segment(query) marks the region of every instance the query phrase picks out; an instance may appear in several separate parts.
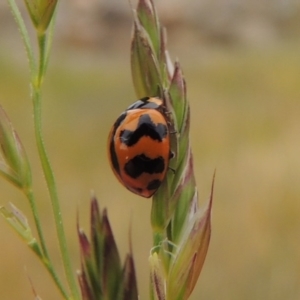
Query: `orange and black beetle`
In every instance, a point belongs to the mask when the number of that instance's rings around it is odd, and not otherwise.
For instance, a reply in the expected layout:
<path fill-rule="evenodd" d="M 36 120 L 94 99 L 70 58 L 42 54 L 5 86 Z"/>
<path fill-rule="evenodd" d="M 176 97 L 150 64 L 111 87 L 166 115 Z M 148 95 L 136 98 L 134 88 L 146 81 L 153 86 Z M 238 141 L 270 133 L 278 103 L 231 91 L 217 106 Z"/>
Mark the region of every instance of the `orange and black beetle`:
<path fill-rule="evenodd" d="M 118 118 L 114 124 L 110 132 L 108 142 L 108 149 L 109 159 L 113 172 L 121 183 L 128 189 L 134 193 L 143 197 L 149 198 L 156 192 L 166 175 L 172 153 L 170 149 L 170 136 L 169 123 L 166 110 L 161 99 L 152 97 L 146 97 L 137 101 L 128 107 Z"/>

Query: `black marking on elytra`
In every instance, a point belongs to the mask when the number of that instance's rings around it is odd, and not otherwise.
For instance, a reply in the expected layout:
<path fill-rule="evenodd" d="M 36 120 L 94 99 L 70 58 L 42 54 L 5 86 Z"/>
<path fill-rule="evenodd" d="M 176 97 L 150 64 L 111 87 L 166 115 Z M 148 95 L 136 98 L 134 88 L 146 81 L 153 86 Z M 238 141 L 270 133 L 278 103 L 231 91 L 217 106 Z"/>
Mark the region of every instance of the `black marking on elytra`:
<path fill-rule="evenodd" d="M 129 147 L 134 145 L 139 141 L 141 137 L 145 136 L 149 136 L 150 138 L 159 142 L 160 142 L 165 138 L 167 134 L 167 130 L 168 130 L 166 125 L 160 123 L 156 125 L 152 121 L 149 115 L 145 114 L 140 116 L 137 128 L 133 131 L 127 130 L 122 130 L 120 133 L 120 138 L 121 142 L 125 144 Z"/>
<path fill-rule="evenodd" d="M 110 143 L 110 150 L 111 162 L 114 169 L 119 175 L 120 173 L 120 167 L 117 156 L 115 149 L 113 135 L 112 136 Z"/>
<path fill-rule="evenodd" d="M 127 115 L 126 112 L 123 112 L 118 118 L 114 124 L 113 129 L 111 135 L 110 143 L 109 148 L 110 153 L 111 157 L 111 162 L 114 169 L 119 175 L 120 173 L 120 167 L 117 156 L 114 143 L 114 137 L 117 129 L 123 121 Z"/>
<path fill-rule="evenodd" d="M 154 190 L 159 189 L 157 188 L 161 185 L 161 181 L 157 179 L 156 179 L 152 181 L 148 184 L 147 189 L 150 190 Z"/>
<path fill-rule="evenodd" d="M 165 165 L 163 157 L 160 156 L 154 159 L 152 159 L 148 157 L 143 154 L 136 156 L 125 164 L 124 169 L 126 173 L 127 174 L 131 177 L 134 178 L 138 178 L 141 174 L 145 173 L 152 174 L 157 173 L 161 173 L 165 170 Z"/>
<path fill-rule="evenodd" d="M 148 97 L 144 97 L 134 103 L 127 108 L 126 110 L 139 109 L 157 109 L 161 106 L 156 103 L 147 100 L 151 99 Z"/>
<path fill-rule="evenodd" d="M 114 126 L 113 135 L 114 135 L 117 129 L 126 117 L 127 115 L 126 111 L 125 113 L 124 111 L 117 119 L 114 124 Z"/>

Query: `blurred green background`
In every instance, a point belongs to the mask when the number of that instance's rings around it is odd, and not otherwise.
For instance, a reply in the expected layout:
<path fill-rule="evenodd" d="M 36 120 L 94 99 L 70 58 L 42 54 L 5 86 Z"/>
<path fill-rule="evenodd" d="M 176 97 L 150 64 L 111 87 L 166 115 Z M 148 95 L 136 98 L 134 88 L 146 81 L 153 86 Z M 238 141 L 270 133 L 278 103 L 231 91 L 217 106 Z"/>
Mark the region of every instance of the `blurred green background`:
<path fill-rule="evenodd" d="M 172 15 L 160 4 L 162 20 L 169 29 L 169 48 L 172 59 L 179 58 L 186 78 L 191 110 L 191 142 L 193 147 L 195 168 L 201 204 L 208 200 L 213 172 L 216 168 L 216 178 L 212 220 L 212 238 L 207 258 L 196 288 L 191 299 L 222 300 L 284 299 L 295 300 L 300 299 L 300 41 L 295 7 L 285 20 L 245 8 L 243 12 L 250 24 L 246 29 L 237 31 L 234 24 L 241 24 L 241 19 L 230 13 L 232 6 L 227 7 L 227 19 L 217 19 L 214 24 L 200 20 L 207 10 L 212 18 L 220 2 L 212 0 L 211 11 L 205 6 L 199 8 L 199 22 L 175 9 Z M 135 98 L 131 80 L 129 59 L 130 37 L 130 12 L 126 4 L 123 10 L 101 7 L 96 11 L 78 1 L 73 3 L 63 3 L 59 16 L 53 51 L 44 88 L 43 120 L 45 140 L 56 176 L 69 245 L 75 271 L 80 266 L 76 226 L 76 216 L 78 211 L 81 225 L 89 232 L 89 194 L 94 189 L 102 208 L 107 207 L 109 216 L 122 259 L 129 250 L 129 231 L 131 226 L 133 247 L 141 299 L 148 299 L 148 259 L 151 242 L 150 211 L 151 201 L 134 196 L 118 183 L 110 170 L 106 153 L 108 131 L 117 117 Z M 5 108 L 22 140 L 32 165 L 36 195 L 52 255 L 57 267 L 61 268 L 51 211 L 33 137 L 32 110 L 29 94 L 27 63 L 20 37 L 6 6 L 1 3 L 0 40 L 0 103 Z M 4 221 L 0 218 L 0 299 L 33 299 L 28 276 L 42 299 L 61 299 L 55 287 L 40 263 Z M 11 201 L 22 210 L 33 225 L 28 203 L 22 195 L 4 180 L 0 180 L 0 206 Z M 174 7 L 180 8 L 179 1 L 175 1 Z"/>

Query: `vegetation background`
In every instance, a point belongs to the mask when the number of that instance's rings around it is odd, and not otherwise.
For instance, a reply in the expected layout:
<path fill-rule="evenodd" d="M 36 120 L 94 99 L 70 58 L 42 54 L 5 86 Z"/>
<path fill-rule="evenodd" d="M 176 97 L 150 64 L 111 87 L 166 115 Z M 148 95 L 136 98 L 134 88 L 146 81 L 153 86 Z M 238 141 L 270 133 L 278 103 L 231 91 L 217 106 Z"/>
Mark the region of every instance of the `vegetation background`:
<path fill-rule="evenodd" d="M 217 170 L 213 211 L 213 230 L 210 248 L 200 279 L 191 299 L 254 300 L 293 300 L 300 299 L 300 48 L 300 1 L 249 1 L 194 0 L 196 1 L 156 1 L 161 20 L 168 30 L 170 52 L 173 59 L 179 58 L 185 74 L 191 108 L 191 141 L 193 148 L 197 181 L 202 204 L 208 198 L 213 172 Z M 130 73 L 129 53 L 130 49 L 131 14 L 127 1 L 68 1 L 60 4 L 52 55 L 44 90 L 43 120 L 45 140 L 57 179 L 69 244 L 72 253 L 75 271 L 80 265 L 78 243 L 76 233 L 76 216 L 78 211 L 81 225 L 87 230 L 89 225 L 89 193 L 92 188 L 98 196 L 102 208 L 107 206 L 109 215 L 122 258 L 129 249 L 128 233 L 131 225 L 133 247 L 141 299 L 148 299 L 148 257 L 151 246 L 150 209 L 152 201 L 139 198 L 126 190 L 117 182 L 109 168 L 106 145 L 108 132 L 117 117 L 135 98 Z M 32 110 L 29 95 L 27 62 L 19 34 L 5 1 L 0 2 L 0 102 L 10 117 L 22 140 L 32 165 L 39 206 L 54 261 L 60 267 L 53 221 L 33 137 Z M 45 270 L 40 263 L 5 223 L 0 218 L 0 300 L 33 299 L 29 278 L 42 299 L 60 299 L 59 295 Z M 0 206 L 12 201 L 31 219 L 29 205 L 19 192 L 2 179 L 0 185 Z"/>

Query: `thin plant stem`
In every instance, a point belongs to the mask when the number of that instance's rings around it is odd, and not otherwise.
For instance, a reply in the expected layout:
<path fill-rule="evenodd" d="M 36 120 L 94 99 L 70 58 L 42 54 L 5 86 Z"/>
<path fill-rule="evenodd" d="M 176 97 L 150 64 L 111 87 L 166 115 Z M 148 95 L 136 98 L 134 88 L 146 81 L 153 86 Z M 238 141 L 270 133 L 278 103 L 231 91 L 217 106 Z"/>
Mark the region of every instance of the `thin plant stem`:
<path fill-rule="evenodd" d="M 43 170 L 46 180 L 51 200 L 59 244 L 66 276 L 72 295 L 76 299 L 80 299 L 78 290 L 72 268 L 69 253 L 68 254 L 66 239 L 62 220 L 60 207 L 56 187 L 55 181 L 51 166 L 47 156 L 42 136 L 41 123 L 41 86 L 44 76 L 47 58 L 49 57 L 50 45 L 46 46 L 46 37 L 45 32 L 41 33 L 38 33 L 39 55 L 39 66 L 37 71 L 36 63 L 29 36 L 22 16 L 14 0 L 8 0 L 11 10 L 19 28 L 25 47 L 29 63 L 31 78 L 32 96 L 34 115 L 34 122 L 36 142 Z M 45 259 L 43 261 L 62 293 L 66 295 L 50 261 L 41 226 L 37 211 L 36 204 L 32 192 L 26 190 L 26 194 L 29 199 L 42 248 Z"/>
<path fill-rule="evenodd" d="M 47 155 L 42 135 L 41 125 L 41 92 L 39 86 L 35 86 L 33 89 L 33 98 L 34 118 L 35 136 L 38 150 L 43 171 L 46 181 L 51 201 L 58 239 L 64 268 L 67 280 L 72 294 L 75 299 L 80 299 L 78 290 L 72 268 L 69 253 L 67 247 L 66 239 L 61 212 L 53 171 Z M 38 75 L 38 83 L 41 83 L 41 79 Z M 38 68 L 42 72 L 43 68 Z"/>
<path fill-rule="evenodd" d="M 40 90 L 42 85 L 43 79 L 45 73 L 46 49 L 46 43 L 47 37 L 45 32 L 39 33 L 38 31 L 37 39 L 38 37 L 39 53 L 39 62 L 38 67 L 37 82 L 37 86 L 36 88 Z"/>
<path fill-rule="evenodd" d="M 25 190 L 24 191 L 24 192 L 26 196 L 29 201 L 35 224 L 41 245 L 43 255 L 42 259 L 43 263 L 47 269 L 54 281 L 61 293 L 65 299 L 69 299 L 68 295 L 61 282 L 54 268 L 50 258 L 46 244 L 43 233 L 40 220 L 34 195 L 32 190 L 31 187 Z"/>
<path fill-rule="evenodd" d="M 54 177 L 46 153 L 43 142 L 41 128 L 41 86 L 45 70 L 46 63 L 45 52 L 45 47 L 46 37 L 45 33 L 38 35 L 39 48 L 40 52 L 39 61 L 39 69 L 36 68 L 36 62 L 28 32 L 21 14 L 14 0 L 8 0 L 8 2 L 21 34 L 25 46 L 26 52 L 29 62 L 29 66 L 31 78 L 32 96 L 34 111 L 34 122 L 36 138 L 39 153 L 46 179 L 51 198 L 58 235 L 59 242 L 65 269 L 66 275 L 70 288 L 75 299 L 79 299 L 76 283 L 74 278 L 68 253 L 66 245 L 66 241 L 63 227 L 58 199 L 56 191 Z M 65 299 L 70 299 L 57 275 L 50 258 L 43 233 L 35 199 L 31 187 L 24 191 L 27 198 L 28 198 L 41 245 L 43 254 L 42 260 L 57 286 Z M 49 55 L 50 45 L 47 46 L 47 55 Z"/>

